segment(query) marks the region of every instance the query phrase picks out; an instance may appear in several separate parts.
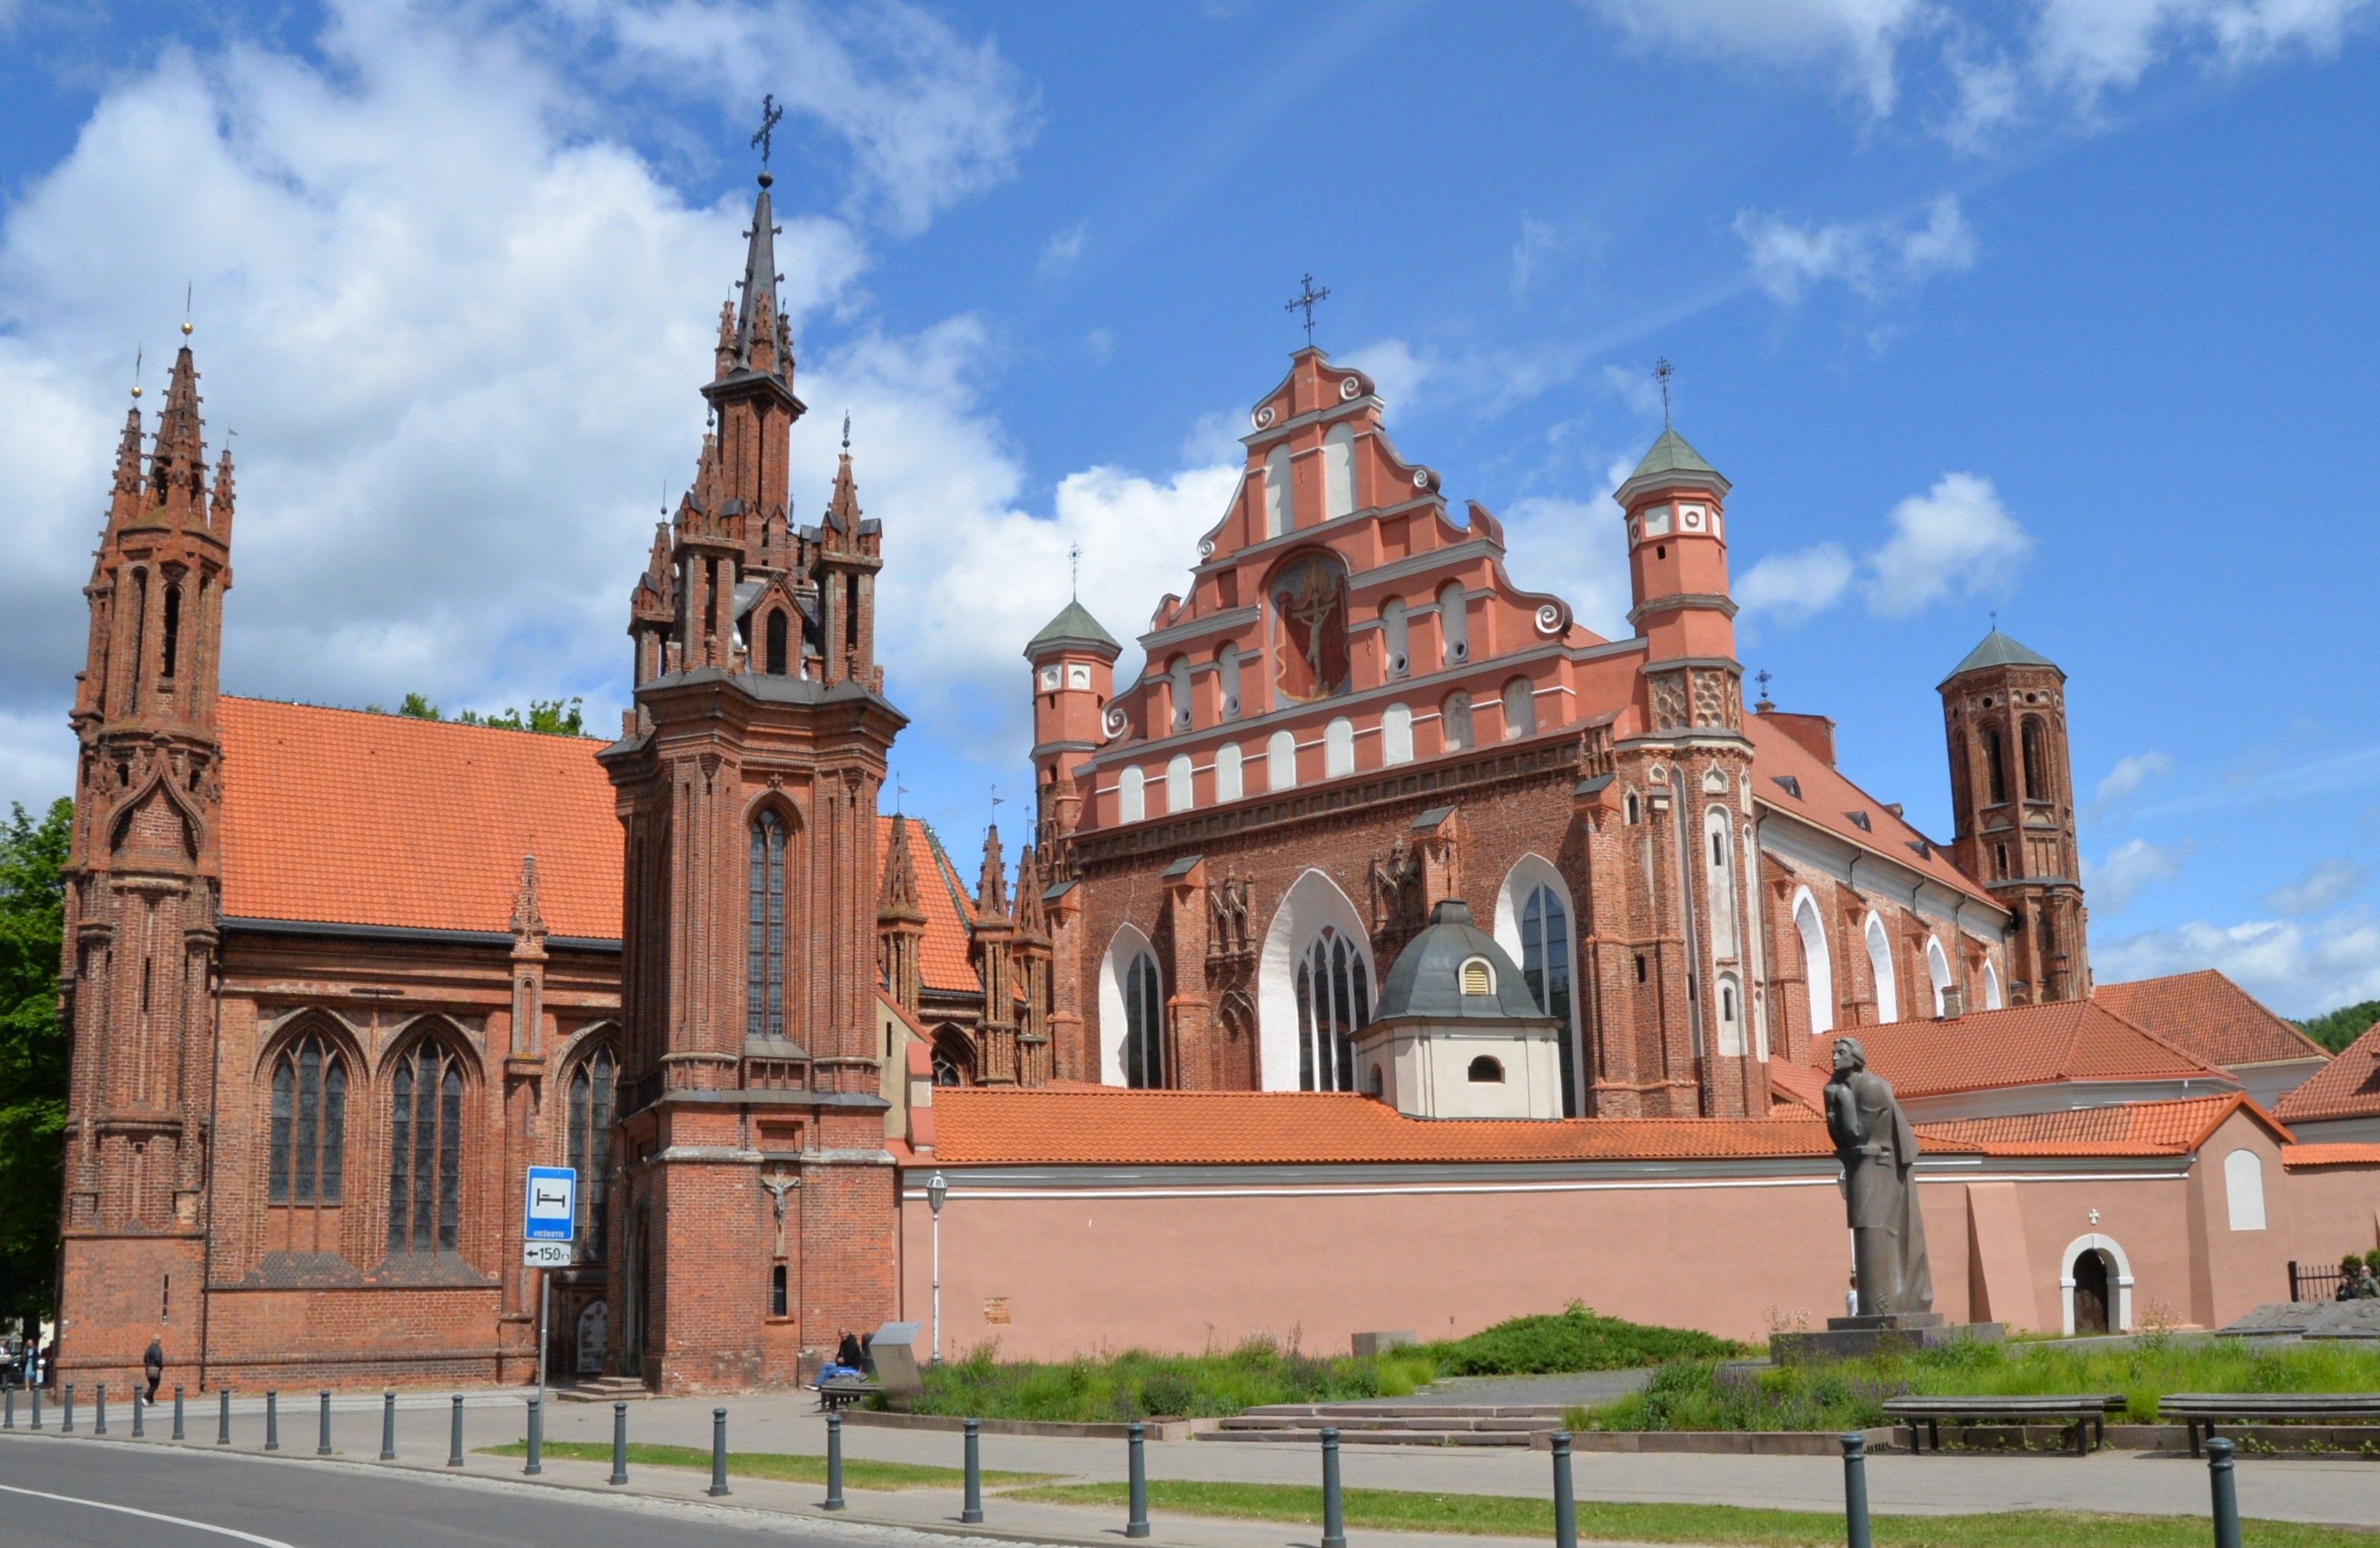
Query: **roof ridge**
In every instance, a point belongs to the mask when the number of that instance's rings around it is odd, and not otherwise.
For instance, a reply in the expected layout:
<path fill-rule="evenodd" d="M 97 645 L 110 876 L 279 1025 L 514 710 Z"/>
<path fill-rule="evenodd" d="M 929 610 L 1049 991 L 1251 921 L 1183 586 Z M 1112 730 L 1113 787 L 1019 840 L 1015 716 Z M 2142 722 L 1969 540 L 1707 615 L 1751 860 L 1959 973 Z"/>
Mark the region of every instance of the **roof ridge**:
<path fill-rule="evenodd" d="M 2191 1053 L 2155 1032 L 2142 1026 L 2107 1006 L 2098 1003 L 2095 997 L 2063 1003 L 2070 1004 L 2086 1011 L 2095 1011 L 2109 1017 L 2127 1028 L 2184 1060 L 2212 1073 L 2228 1078 L 2228 1072 Z M 2082 1019 L 2078 1017 L 2076 1036 L 2079 1042 Z"/>
<path fill-rule="evenodd" d="M 435 726 L 456 730 L 538 737 L 553 743 L 590 742 L 598 746 L 608 745 L 608 738 L 594 734 L 543 731 L 443 718 L 433 719 L 404 714 L 398 712 L 346 705 L 324 704 L 292 699 L 277 699 L 259 695 L 225 693 L 218 696 L 218 703 L 242 703 L 357 716 L 378 722 L 390 722 L 417 726 Z"/>

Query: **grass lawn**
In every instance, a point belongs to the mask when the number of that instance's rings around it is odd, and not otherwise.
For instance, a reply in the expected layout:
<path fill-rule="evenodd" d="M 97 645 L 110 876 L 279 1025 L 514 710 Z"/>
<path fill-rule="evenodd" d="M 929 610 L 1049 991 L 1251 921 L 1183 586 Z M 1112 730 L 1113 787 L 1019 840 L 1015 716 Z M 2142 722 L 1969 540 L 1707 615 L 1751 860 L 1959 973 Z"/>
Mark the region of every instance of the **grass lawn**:
<path fill-rule="evenodd" d="M 1959 1517 L 1873 1517 L 1874 1542 L 1882 1548 L 2204 1548 L 2212 1530 L 2207 1519 L 2046 1511 L 2022 1511 Z M 1705 1544 L 1723 1548 L 1837 1548 L 1845 1539 L 1841 1517 L 1812 1512 L 1673 1504 L 1614 1504 L 1580 1501 L 1576 1509 L 1582 1540 Z M 1551 1538 L 1552 1505 L 1545 1498 L 1353 1489 L 1342 1496 L 1348 1528 Z M 1314 1524 L 1322 1517 L 1319 1487 L 1160 1481 L 1148 1483 L 1150 1512 Z M 2259 1548 L 2376 1548 L 2380 1532 L 2257 1520 L 2244 1523 L 2246 1539 Z M 1015 1491 L 1007 1497 L 1055 1504 L 1127 1508 L 1125 1484 L 1045 1485 Z"/>
<path fill-rule="evenodd" d="M 850 1489 L 885 1491 L 963 1486 L 964 1475 L 961 1469 L 846 1458 L 844 1465 L 844 1483 Z M 727 1461 L 730 1474 L 777 1481 L 821 1484 L 826 1481 L 826 1461 L 822 1456 L 729 1452 Z M 710 1469 L 710 1455 L 707 1448 L 633 1443 L 626 1450 L 629 1466 Z M 543 1444 L 542 1453 L 547 1458 L 610 1463 L 613 1450 L 608 1442 L 548 1441 Z M 1057 1475 L 986 1469 L 981 1476 L 986 1486 L 1046 1483 Z M 525 1457 L 526 1441 L 479 1449 L 480 1455 Z"/>
<path fill-rule="evenodd" d="M 2131 1422 L 2155 1422 L 2161 1396 L 2176 1392 L 2309 1393 L 2380 1391 L 2380 1352 L 2339 1343 L 2273 1347 L 2241 1339 L 2187 1339 L 2152 1334 L 2131 1347 L 2080 1347 L 2046 1341 L 2005 1344 L 1964 1342 L 1934 1351 L 1747 1371 L 1707 1358 L 1662 1364 L 1643 1391 L 1602 1407 L 1572 1411 L 1566 1420 L 1574 1429 L 1839 1431 L 1881 1424 L 1883 1399 L 1911 1392 L 1926 1396 L 2121 1393 Z"/>
<path fill-rule="evenodd" d="M 965 1358 L 925 1372 L 925 1391 L 913 1406 L 920 1412 L 966 1417 L 1069 1422 L 1127 1421 L 1156 1417 L 1224 1417 L 1259 1405 L 1406 1396 L 1442 1376 L 1530 1374 L 1633 1368 L 1674 1358 L 1716 1358 L 1742 1352 L 1742 1347 L 1694 1331 L 1645 1326 L 1597 1314 L 1576 1304 L 1562 1312 L 1513 1319 L 1459 1340 L 1407 1347 L 1376 1357 L 1318 1357 L 1264 1337 L 1196 1356 L 1168 1356 L 1138 1351 L 1058 1362 L 1002 1362 L 994 1345 L 979 1346 Z"/>

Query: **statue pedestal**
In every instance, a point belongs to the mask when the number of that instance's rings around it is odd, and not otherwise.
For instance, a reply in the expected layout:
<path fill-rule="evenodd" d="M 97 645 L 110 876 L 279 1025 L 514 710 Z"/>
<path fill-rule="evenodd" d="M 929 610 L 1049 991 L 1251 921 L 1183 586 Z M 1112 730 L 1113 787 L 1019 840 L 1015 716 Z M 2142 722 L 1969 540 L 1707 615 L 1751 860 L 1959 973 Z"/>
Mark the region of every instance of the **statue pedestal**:
<path fill-rule="evenodd" d="M 1770 1340 L 1770 1359 L 1777 1364 L 1814 1363 L 1942 1347 L 1965 1338 L 1997 1343 L 2005 1339 L 2005 1325 L 1998 1322 L 1949 1325 L 1941 1313 L 1929 1311 L 1831 1318 L 1825 1332 L 1777 1334 Z"/>

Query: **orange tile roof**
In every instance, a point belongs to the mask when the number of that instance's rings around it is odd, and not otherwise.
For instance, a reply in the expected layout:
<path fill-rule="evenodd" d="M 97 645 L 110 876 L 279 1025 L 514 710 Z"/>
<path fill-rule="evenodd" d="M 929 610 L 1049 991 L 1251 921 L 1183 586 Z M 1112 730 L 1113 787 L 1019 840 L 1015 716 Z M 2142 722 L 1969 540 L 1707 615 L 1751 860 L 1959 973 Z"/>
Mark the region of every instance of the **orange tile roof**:
<path fill-rule="evenodd" d="M 1832 1157 L 1824 1125 L 1808 1116 L 1755 1119 L 1423 1120 L 1405 1117 L 1378 1101 L 1354 1093 L 1150 1091 L 1073 1085 L 1039 1088 L 944 1088 L 934 1092 L 937 1164 L 1127 1164 L 1443 1163 Z"/>
<path fill-rule="evenodd" d="M 2204 1098 L 2127 1103 L 2077 1110 L 1916 1124 L 1923 1148 L 1973 1148 L 1994 1155 L 2108 1155 L 2187 1154 L 2195 1150 L 2234 1112 L 2243 1107 L 2285 1140 L 2288 1134 L 2240 1093 Z"/>
<path fill-rule="evenodd" d="M 2316 1142 L 2284 1145 L 2281 1153 L 2284 1166 L 2288 1168 L 2312 1167 L 2330 1165 L 2380 1165 L 2380 1143 L 2363 1142 Z"/>
<path fill-rule="evenodd" d="M 2095 985 L 2092 997 L 2121 1017 L 2210 1063 L 2226 1067 L 2325 1057 L 2324 1051 L 2296 1027 L 2273 1013 L 2218 970 L 2206 969 L 2154 979 Z"/>
<path fill-rule="evenodd" d="M 1812 1062 L 1819 1069 L 1829 1067 L 1834 1042 L 1853 1035 L 1862 1042 L 1869 1067 L 1905 1098 L 2058 1082 L 2196 1079 L 2229 1081 L 2223 1072 L 2127 1021 L 2095 1002 L 2063 1002 L 1969 1013 L 1956 1019 L 1908 1021 L 1841 1030 L 1813 1041 Z"/>
<path fill-rule="evenodd" d="M 419 720 L 394 715 L 226 697 L 218 702 L 224 760 L 223 912 L 230 917 L 476 932 L 506 931 L 524 854 L 538 857 L 541 914 L 554 935 L 614 939 L 620 936 L 622 841 L 608 780 L 591 754 L 603 744 L 591 739 Z"/>
<path fill-rule="evenodd" d="M 1991 894 L 1950 862 L 1948 853 L 1762 715 L 1744 716 L 1744 730 L 1754 748 L 1753 772 L 1755 798 L 1774 811 L 1804 820 L 1848 842 L 1896 862 L 1996 908 L 2003 908 Z M 1852 811 L 1864 812 L 1870 825 L 1864 831 L 1851 817 Z M 1798 796 L 1777 781 L 1791 778 L 1800 792 Z"/>
<path fill-rule="evenodd" d="M 502 932 L 507 930 L 523 854 L 538 856 L 541 913 L 552 935 L 609 940 L 620 938 L 623 846 L 609 779 L 593 757 L 601 741 L 227 696 L 218 701 L 224 760 L 224 912 L 228 917 L 371 926 Z M 934 869 L 918 877 L 928 927 L 920 956 L 924 981 L 932 987 L 981 992 L 966 954 L 973 905 L 929 830 Z M 890 841 L 891 818 L 879 818 L 879 861 Z"/>
<path fill-rule="evenodd" d="M 1824 1115 L 1823 1093 L 1827 1077 L 1815 1069 L 1795 1064 L 1787 1058 L 1778 1057 L 1769 1060 L 1768 1065 L 1772 1099 L 1779 1103 L 1790 1103 L 1810 1112 Z"/>
<path fill-rule="evenodd" d="M 2374 1025 L 2311 1078 L 2281 1099 L 2275 1111 L 2286 1121 L 2294 1123 L 2380 1115 L 2380 1024 Z"/>
<path fill-rule="evenodd" d="M 973 965 L 969 948 L 972 926 L 977 916 L 975 904 L 932 827 L 918 819 L 905 819 L 912 827 L 911 852 L 919 902 L 928 924 L 919 953 L 920 980 L 925 988 L 981 994 L 981 981 Z M 879 816 L 877 859 L 880 876 L 890 847 L 893 818 Z"/>

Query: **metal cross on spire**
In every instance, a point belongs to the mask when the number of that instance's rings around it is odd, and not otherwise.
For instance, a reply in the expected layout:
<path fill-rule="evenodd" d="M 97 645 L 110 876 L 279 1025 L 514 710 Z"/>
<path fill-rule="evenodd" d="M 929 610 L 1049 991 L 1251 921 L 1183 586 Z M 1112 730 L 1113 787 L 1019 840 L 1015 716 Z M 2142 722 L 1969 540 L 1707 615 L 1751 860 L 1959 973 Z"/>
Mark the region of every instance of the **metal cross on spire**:
<path fill-rule="evenodd" d="M 773 93 L 766 93 L 764 97 L 762 123 L 750 139 L 750 144 L 761 151 L 764 172 L 771 159 L 773 129 L 783 118 L 783 110 L 773 103 Z"/>
<path fill-rule="evenodd" d="M 847 409 L 843 419 L 842 440 L 842 450 L 847 454 L 851 444 L 851 414 Z"/>
<path fill-rule="evenodd" d="M 1312 347 L 1314 328 L 1313 309 L 1316 303 L 1330 297 L 1331 290 L 1326 286 L 1319 290 L 1314 289 L 1312 274 L 1308 273 L 1302 276 L 1302 294 L 1285 304 L 1284 311 L 1303 311 L 1307 347 Z"/>
<path fill-rule="evenodd" d="M 1672 364 L 1664 357 L 1657 359 L 1657 364 L 1652 374 L 1659 388 L 1663 406 L 1665 429 L 1670 426 L 1670 383 L 1675 372 Z"/>

